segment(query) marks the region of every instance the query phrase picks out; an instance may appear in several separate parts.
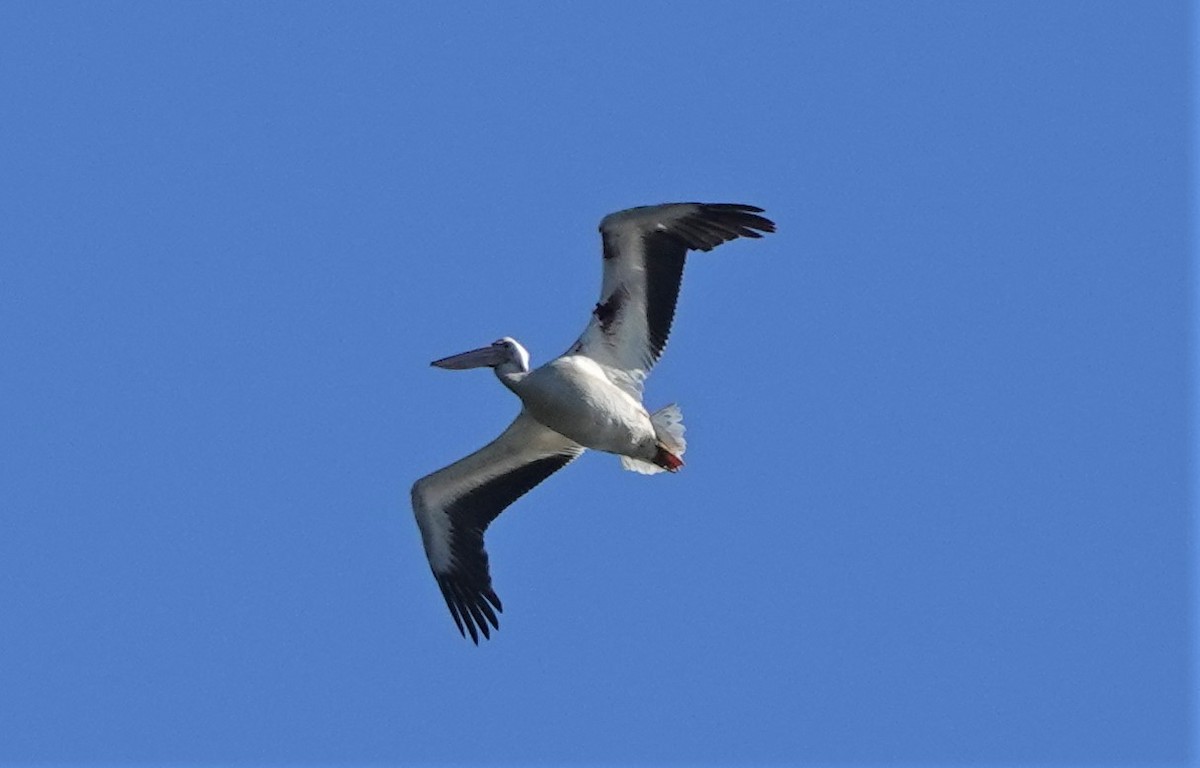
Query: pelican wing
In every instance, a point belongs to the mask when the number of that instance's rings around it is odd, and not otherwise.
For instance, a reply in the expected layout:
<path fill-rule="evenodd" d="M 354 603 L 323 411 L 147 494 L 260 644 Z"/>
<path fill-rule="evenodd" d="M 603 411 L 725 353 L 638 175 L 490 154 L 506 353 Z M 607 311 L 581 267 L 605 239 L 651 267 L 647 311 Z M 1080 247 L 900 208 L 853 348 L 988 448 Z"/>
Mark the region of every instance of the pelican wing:
<path fill-rule="evenodd" d="M 664 349 L 672 324 L 687 251 L 710 250 L 723 243 L 741 237 L 757 238 L 776 229 L 773 222 L 760 215 L 762 208 L 739 204 L 678 203 L 632 208 L 606 216 L 600 224 L 603 248 L 603 276 L 601 293 L 585 331 L 568 353 L 586 355 L 602 365 L 612 381 L 640 399 L 644 380 Z"/>
<path fill-rule="evenodd" d="M 429 563 L 459 631 L 478 644 L 478 632 L 490 638 L 489 624 L 498 629 L 497 614 L 503 607 L 492 587 L 483 537 L 485 529 L 505 508 L 582 453 L 585 448 L 545 427 L 523 411 L 499 437 L 476 452 L 417 481 L 412 488 L 412 502 Z"/>

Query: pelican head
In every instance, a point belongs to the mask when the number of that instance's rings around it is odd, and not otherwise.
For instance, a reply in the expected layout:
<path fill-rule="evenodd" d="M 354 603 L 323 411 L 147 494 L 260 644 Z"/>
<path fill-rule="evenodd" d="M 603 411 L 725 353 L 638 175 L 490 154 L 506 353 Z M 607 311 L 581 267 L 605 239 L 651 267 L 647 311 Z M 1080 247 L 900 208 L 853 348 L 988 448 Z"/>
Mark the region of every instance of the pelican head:
<path fill-rule="evenodd" d="M 488 346 L 433 361 L 431 365 L 436 367 L 453 370 L 462 370 L 483 367 L 493 367 L 497 375 L 502 377 L 507 374 L 523 374 L 529 371 L 529 354 L 521 344 L 511 337 L 503 337 Z"/>

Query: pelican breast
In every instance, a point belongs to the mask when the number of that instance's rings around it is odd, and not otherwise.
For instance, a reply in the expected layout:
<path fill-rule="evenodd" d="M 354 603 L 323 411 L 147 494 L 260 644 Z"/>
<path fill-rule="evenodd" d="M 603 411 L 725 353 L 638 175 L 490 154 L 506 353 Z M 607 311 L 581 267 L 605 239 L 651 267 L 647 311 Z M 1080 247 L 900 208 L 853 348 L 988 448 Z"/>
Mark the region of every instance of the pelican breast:
<path fill-rule="evenodd" d="M 616 453 L 628 453 L 640 446 L 653 451 L 655 435 L 648 413 L 638 400 L 611 381 L 599 363 L 583 355 L 565 355 L 537 368 L 525 377 L 517 391 L 529 413 L 542 424 L 588 448 Z"/>

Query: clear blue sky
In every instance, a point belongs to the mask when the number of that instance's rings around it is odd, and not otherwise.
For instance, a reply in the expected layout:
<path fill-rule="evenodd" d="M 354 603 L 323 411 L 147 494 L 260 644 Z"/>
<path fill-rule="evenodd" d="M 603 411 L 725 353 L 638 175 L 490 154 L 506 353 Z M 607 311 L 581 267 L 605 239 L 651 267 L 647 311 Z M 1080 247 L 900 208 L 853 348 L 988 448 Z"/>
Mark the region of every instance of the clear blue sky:
<path fill-rule="evenodd" d="M 1184 3 L 986 2 L 466 4 L 394 3 L 3 3 L 0 18 L 0 762 L 486 763 L 540 760 L 834 763 L 1181 763 L 1193 755 L 1195 603 L 1190 483 L 1192 292 L 1189 243 L 1192 14 Z M 494 577 L 506 609 L 498 636 L 477 648 L 458 636 L 428 570 L 407 498 L 412 481 L 490 440 L 515 414 L 518 402 L 488 374 L 431 370 L 429 360 L 513 334 L 543 363 L 576 338 L 599 291 L 598 219 L 626 206 L 679 199 L 763 205 L 780 232 L 691 259 L 671 345 L 647 388 L 651 407 L 678 400 L 689 424 L 688 468 L 678 476 L 635 477 L 608 455 L 589 455 L 510 508 L 488 534 Z"/>

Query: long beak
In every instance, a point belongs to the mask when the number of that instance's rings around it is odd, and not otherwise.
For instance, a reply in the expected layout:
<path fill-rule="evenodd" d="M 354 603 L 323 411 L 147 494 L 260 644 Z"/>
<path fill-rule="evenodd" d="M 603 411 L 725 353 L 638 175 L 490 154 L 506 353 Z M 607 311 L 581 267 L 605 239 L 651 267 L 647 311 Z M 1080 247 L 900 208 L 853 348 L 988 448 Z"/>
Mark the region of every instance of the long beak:
<path fill-rule="evenodd" d="M 440 368 L 454 370 L 463 370 L 481 367 L 499 365 L 503 360 L 503 349 L 495 346 L 488 346 L 433 361 L 431 365 Z"/>

